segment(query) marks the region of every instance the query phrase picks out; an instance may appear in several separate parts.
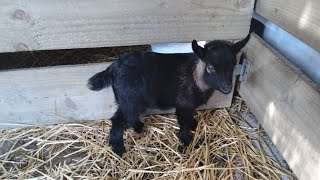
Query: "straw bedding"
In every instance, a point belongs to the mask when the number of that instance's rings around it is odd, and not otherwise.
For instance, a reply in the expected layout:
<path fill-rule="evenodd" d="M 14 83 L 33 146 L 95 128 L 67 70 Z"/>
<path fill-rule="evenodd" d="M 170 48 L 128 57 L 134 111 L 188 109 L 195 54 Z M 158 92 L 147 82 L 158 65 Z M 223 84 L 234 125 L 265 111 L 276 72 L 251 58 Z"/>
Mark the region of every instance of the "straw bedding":
<path fill-rule="evenodd" d="M 251 127 L 238 115 L 238 111 L 244 109 L 238 104 L 234 104 L 231 109 L 204 110 L 196 112 L 196 118 L 200 124 L 194 133 L 194 139 L 190 147 L 184 148 L 179 143 L 176 133 L 179 128 L 174 115 L 155 115 L 146 117 L 142 120 L 146 123 L 145 133 L 137 134 L 130 130 L 125 133 L 125 146 L 127 151 L 122 158 L 117 157 L 108 146 L 108 137 L 110 126 L 110 121 L 94 121 L 79 123 L 54 125 L 11 130 L 2 130 L 0 134 L 0 179 L 25 179 L 38 177 L 40 179 L 280 179 L 285 178 L 292 179 L 292 172 L 280 165 L 276 158 L 264 151 L 268 148 L 263 138 L 259 138 L 262 130 Z"/>

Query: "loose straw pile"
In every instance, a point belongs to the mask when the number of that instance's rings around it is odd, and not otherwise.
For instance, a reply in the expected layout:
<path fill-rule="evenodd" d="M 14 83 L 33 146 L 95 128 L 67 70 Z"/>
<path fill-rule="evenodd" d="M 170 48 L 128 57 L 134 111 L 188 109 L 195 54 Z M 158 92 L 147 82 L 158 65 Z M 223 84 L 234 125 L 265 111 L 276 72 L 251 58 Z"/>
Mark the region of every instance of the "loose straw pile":
<path fill-rule="evenodd" d="M 173 115 L 162 116 L 158 115 L 146 117 L 142 120 L 146 123 L 145 133 L 137 134 L 130 130 L 125 134 L 125 146 L 127 151 L 121 159 L 112 152 L 108 144 L 110 125 L 110 121 L 93 121 L 80 124 L 69 124 L 37 127 L 14 130 L 2 130 L 0 134 L 0 179 L 18 178 L 23 179 L 33 178 L 46 179 L 280 179 L 284 177 L 292 179 L 292 173 L 281 165 L 275 158 L 266 154 L 263 148 L 259 148 L 255 144 L 259 144 L 263 147 L 264 142 L 260 137 L 256 143 L 250 138 L 252 134 L 259 135 L 261 131 L 250 127 L 240 128 L 238 123 L 247 124 L 244 120 L 230 113 L 227 109 L 197 111 L 196 118 L 199 123 L 194 135 L 193 143 L 187 148 L 182 147 L 176 135 L 179 127 Z"/>

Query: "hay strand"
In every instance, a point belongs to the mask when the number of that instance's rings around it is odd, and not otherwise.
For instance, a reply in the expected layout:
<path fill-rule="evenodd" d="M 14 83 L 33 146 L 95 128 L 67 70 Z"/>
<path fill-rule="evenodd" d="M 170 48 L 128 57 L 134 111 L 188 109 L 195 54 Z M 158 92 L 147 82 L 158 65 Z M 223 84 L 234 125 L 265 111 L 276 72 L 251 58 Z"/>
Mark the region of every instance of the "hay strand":
<path fill-rule="evenodd" d="M 197 129 L 193 134 L 194 138 L 190 146 L 186 148 L 182 147 L 176 134 L 178 128 L 177 121 L 173 115 L 156 115 L 143 118 L 146 125 L 145 133 L 137 134 L 130 130 L 125 133 L 125 146 L 127 151 L 122 158 L 114 154 L 108 145 L 110 125 L 110 121 L 94 121 L 77 124 L 77 123 L 19 129 L 13 130 L 1 130 L 0 135 L 0 179 L 31 179 L 35 178 L 44 179 L 191 179 L 280 179 L 284 176 L 288 179 L 293 179 L 292 173 L 286 168 L 281 166 L 277 159 L 265 152 L 266 147 L 263 138 L 251 139 L 252 134 L 258 137 L 263 130 L 251 127 L 240 117 L 235 115 L 226 109 L 198 111 L 196 117 L 199 123 Z M 239 110 L 242 108 L 234 105 L 233 110 Z"/>

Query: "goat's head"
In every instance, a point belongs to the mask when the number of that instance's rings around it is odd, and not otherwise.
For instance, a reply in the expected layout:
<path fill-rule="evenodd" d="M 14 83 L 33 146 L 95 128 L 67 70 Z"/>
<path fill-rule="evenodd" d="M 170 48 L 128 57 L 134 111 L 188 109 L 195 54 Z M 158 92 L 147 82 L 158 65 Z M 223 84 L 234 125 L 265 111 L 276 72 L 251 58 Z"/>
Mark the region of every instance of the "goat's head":
<path fill-rule="evenodd" d="M 204 48 L 198 45 L 196 40 L 192 40 L 192 48 L 194 52 L 200 59 L 197 66 L 204 66 L 194 70 L 197 71 L 202 69 L 201 75 L 202 75 L 201 79 L 206 86 L 216 89 L 225 94 L 229 94 L 232 89 L 232 80 L 234 68 L 236 64 L 236 54 L 245 46 L 251 36 L 249 34 L 246 38 L 234 44 L 230 43 L 226 41 L 218 41 L 218 40 L 207 43 Z"/>

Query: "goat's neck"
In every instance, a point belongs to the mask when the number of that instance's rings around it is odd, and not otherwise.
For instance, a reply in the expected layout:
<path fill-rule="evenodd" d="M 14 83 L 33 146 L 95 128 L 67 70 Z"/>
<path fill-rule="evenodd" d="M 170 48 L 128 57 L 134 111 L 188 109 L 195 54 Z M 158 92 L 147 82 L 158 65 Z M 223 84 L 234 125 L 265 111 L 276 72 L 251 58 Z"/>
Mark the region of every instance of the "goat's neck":
<path fill-rule="evenodd" d="M 204 82 L 203 78 L 205 71 L 206 65 L 202 60 L 198 59 L 196 63 L 195 68 L 193 74 L 193 78 L 198 88 L 203 92 L 204 92 L 207 90 L 211 88 Z"/>

